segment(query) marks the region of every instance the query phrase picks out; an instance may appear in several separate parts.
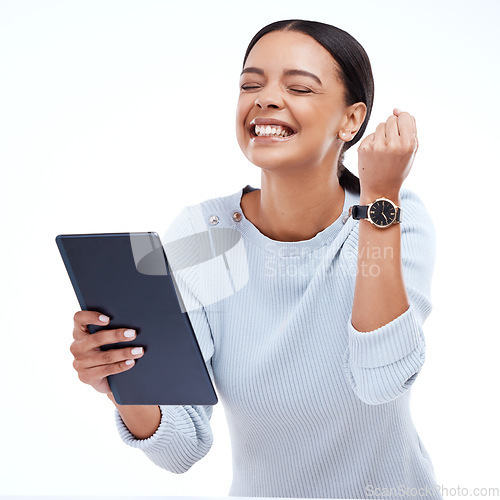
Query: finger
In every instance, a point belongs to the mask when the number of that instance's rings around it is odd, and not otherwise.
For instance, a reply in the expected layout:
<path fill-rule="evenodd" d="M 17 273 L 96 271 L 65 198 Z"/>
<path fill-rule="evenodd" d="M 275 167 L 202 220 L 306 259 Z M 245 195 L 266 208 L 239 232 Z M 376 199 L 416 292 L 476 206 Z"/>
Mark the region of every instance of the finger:
<path fill-rule="evenodd" d="M 359 145 L 357 150 L 358 154 L 361 149 L 365 149 L 368 145 L 368 144 L 374 140 L 374 134 L 370 134 L 364 138 Z"/>
<path fill-rule="evenodd" d="M 73 335 L 75 339 L 80 338 L 84 335 L 89 334 L 88 325 L 105 325 L 109 323 L 109 317 L 97 311 L 88 311 L 82 310 L 77 312 L 76 312 L 73 318 L 74 324 Z"/>
<path fill-rule="evenodd" d="M 121 361 L 116 363 L 94 367 L 93 367 L 79 371 L 78 374 L 79 379 L 83 382 L 91 385 L 95 385 L 102 381 L 105 377 L 126 371 L 132 368 L 135 364 L 135 360 L 128 360 L 131 361 L 128 365 L 126 361 Z"/>
<path fill-rule="evenodd" d="M 104 330 L 100 330 L 93 334 L 81 334 L 82 337 L 74 340 L 70 347 L 70 351 L 76 359 L 82 359 L 96 352 L 101 352 L 100 347 L 106 345 L 133 340 L 136 338 L 137 334 L 135 330 L 131 329 L 121 328 L 122 329 Z"/>
<path fill-rule="evenodd" d="M 118 363 L 122 361 L 133 360 L 140 358 L 144 355 L 144 351 L 143 347 L 130 347 L 132 348 L 116 349 L 110 349 L 106 351 L 101 351 L 95 358 L 96 364 L 93 365 L 94 367 Z"/>
<path fill-rule="evenodd" d="M 401 112 L 397 118 L 397 123 L 399 132 L 399 136 L 403 137 L 414 138 L 413 117 L 409 113 L 405 112 Z"/>
<path fill-rule="evenodd" d="M 398 119 L 395 115 L 391 115 L 388 119 L 386 123 L 386 138 L 390 141 L 398 138 L 399 134 L 398 123 Z"/>
<path fill-rule="evenodd" d="M 378 125 L 374 134 L 374 142 L 380 142 L 385 145 L 386 137 L 386 126 L 385 122 L 383 122 Z"/>
<path fill-rule="evenodd" d="M 119 363 L 122 361 L 138 359 L 144 355 L 144 349 L 141 347 L 132 347 L 128 348 L 112 349 L 104 351 L 92 351 L 86 356 L 76 359 L 73 363 L 74 367 L 78 372 L 101 366 Z"/>
<path fill-rule="evenodd" d="M 124 328 L 119 329 L 105 330 L 100 330 L 93 334 L 89 335 L 87 339 L 85 339 L 88 350 L 99 348 L 105 345 L 128 341 L 135 339 L 137 335 L 136 331 L 134 329 Z"/>

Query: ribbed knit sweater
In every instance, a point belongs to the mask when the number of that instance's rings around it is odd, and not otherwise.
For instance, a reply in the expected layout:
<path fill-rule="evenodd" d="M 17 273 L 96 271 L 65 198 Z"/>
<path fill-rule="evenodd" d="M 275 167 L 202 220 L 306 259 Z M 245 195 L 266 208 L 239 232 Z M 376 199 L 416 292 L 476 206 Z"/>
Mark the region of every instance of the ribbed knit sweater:
<path fill-rule="evenodd" d="M 165 249 L 170 243 L 195 234 L 209 236 L 211 259 L 206 258 L 207 247 L 191 244 L 187 251 L 193 265 L 172 269 L 227 419 L 231 439 L 233 476 L 229 496 L 345 498 L 443 498 L 434 488 L 437 483 L 429 456 L 418 435 L 410 414 L 410 390 L 425 360 L 425 344 L 422 326 L 431 311 L 431 283 L 435 258 L 435 227 L 422 201 L 412 190 L 401 188 L 401 254 L 404 278 L 410 304 L 408 309 L 390 322 L 371 332 L 356 331 L 351 322 L 357 263 L 359 221 L 347 217 L 349 207 L 359 203 L 359 195 L 345 190 L 343 212 L 337 220 L 308 240 L 292 242 L 275 241 L 264 235 L 245 217 L 240 204 L 243 193 L 256 189 L 248 185 L 231 195 L 211 199 L 183 208 L 164 236 Z M 117 410 L 115 416 L 120 436 L 126 444 L 142 450 L 156 465 L 175 473 L 183 473 L 209 452 L 213 438 L 210 423 L 213 406 L 161 406 L 161 423 L 153 436 L 139 441 L 128 431 Z M 168 256 L 172 263 L 187 256 L 175 255 L 175 245 Z"/>

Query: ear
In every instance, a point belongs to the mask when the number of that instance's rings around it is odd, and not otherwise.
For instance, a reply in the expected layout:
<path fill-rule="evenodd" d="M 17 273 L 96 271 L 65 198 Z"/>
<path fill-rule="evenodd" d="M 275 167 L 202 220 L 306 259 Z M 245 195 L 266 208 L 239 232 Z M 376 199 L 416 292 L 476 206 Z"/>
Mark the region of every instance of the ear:
<path fill-rule="evenodd" d="M 343 130 L 350 131 L 353 137 L 354 137 L 363 124 L 367 111 L 366 103 L 359 102 L 352 105 L 347 108 L 344 122 L 345 124 L 342 128 Z"/>

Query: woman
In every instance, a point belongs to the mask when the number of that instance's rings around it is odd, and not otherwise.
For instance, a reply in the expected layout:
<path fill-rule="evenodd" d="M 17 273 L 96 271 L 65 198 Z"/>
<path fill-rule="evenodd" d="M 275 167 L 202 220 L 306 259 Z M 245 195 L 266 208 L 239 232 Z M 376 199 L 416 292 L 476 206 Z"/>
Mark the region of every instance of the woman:
<path fill-rule="evenodd" d="M 418 196 L 402 187 L 418 148 L 415 119 L 398 109 L 361 142 L 358 151 L 359 179 L 342 166 L 344 152 L 363 137 L 373 104 L 373 79 L 368 57 L 358 42 L 347 33 L 328 24 L 299 20 L 271 23 L 254 36 L 244 57 L 235 131 L 244 156 L 261 169 L 261 189 L 246 187 L 233 194 L 184 208 L 170 228 L 167 239 L 178 239 L 195 232 L 232 228 L 242 237 L 246 259 L 230 263 L 236 277 L 229 288 L 213 263 L 209 293 L 202 272 L 180 276 L 184 298 L 192 301 L 190 316 L 209 370 L 225 408 L 233 449 L 233 481 L 229 495 L 273 497 L 387 498 L 416 497 L 440 498 L 430 459 L 412 423 L 409 407 L 409 390 L 424 363 L 425 349 L 422 325 L 431 311 L 430 290 L 434 261 L 435 235 L 432 221 Z M 124 329 L 88 333 L 88 324 L 105 325 L 108 319 L 93 311 L 79 311 L 75 316 L 73 352 L 80 379 L 113 400 L 120 435 L 127 444 L 140 449 L 156 464 L 175 473 L 185 472 L 208 452 L 212 443 L 211 406 L 120 406 L 115 402 L 105 377 L 131 368 L 142 353 L 129 348 L 100 352 L 99 346 L 136 337 Z M 362 208 L 383 197 L 393 202 L 380 201 L 367 212 Z"/>

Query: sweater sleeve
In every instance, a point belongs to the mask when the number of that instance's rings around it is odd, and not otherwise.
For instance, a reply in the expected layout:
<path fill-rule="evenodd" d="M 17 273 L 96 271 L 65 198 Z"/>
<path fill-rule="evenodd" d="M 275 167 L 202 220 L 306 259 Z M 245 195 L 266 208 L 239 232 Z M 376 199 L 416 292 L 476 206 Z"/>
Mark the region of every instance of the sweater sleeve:
<path fill-rule="evenodd" d="M 160 467 L 177 474 L 186 472 L 198 461 L 206 455 L 212 446 L 213 438 L 210 422 L 214 406 L 196 405 L 160 405 L 161 418 L 159 426 L 154 434 L 146 439 L 137 439 L 128 429 L 124 423 L 117 409 L 115 409 L 115 420 L 119 434 L 124 443 L 132 447 L 142 450 L 151 461 Z M 194 330 L 209 373 L 213 384 L 214 376 L 211 362 L 214 351 L 213 337 L 205 308 L 192 292 L 186 282 L 174 273 L 176 278 L 179 293 L 187 307 L 187 311 Z M 164 244 L 183 238 L 193 233 L 188 206 L 176 217 L 163 239 Z"/>
<path fill-rule="evenodd" d="M 422 367 L 425 359 L 425 340 L 422 326 L 432 310 L 431 295 L 431 284 L 435 261 L 436 241 L 435 226 L 422 201 L 414 192 L 408 189 L 401 189 L 402 220 L 401 225 L 401 255 L 404 280 L 409 300 L 409 307 L 405 312 L 385 325 L 369 332 L 360 332 L 352 326 L 352 310 L 347 323 L 348 343 L 344 358 L 344 366 L 346 375 L 355 394 L 364 402 L 371 405 L 382 404 L 393 400 L 410 389 Z"/>

